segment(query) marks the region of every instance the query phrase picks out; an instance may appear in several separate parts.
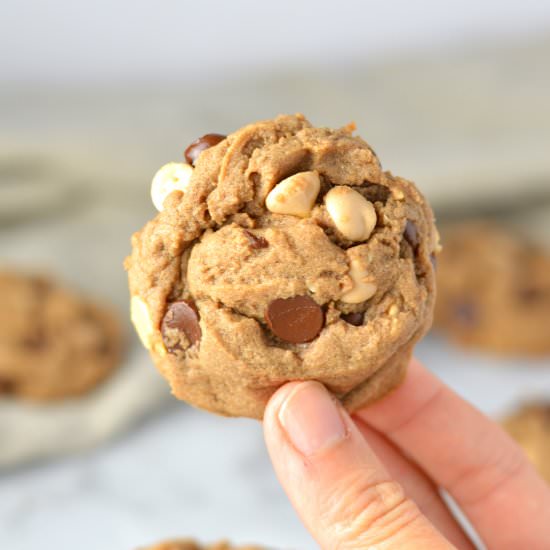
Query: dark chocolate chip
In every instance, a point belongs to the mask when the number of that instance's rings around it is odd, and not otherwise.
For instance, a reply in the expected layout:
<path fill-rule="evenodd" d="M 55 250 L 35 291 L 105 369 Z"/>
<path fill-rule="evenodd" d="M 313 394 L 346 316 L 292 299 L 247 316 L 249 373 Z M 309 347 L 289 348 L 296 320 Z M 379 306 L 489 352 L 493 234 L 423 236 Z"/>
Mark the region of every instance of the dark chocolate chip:
<path fill-rule="evenodd" d="M 249 241 L 251 248 L 256 249 L 266 248 L 269 246 L 269 242 L 265 238 L 258 236 L 247 230 L 244 230 L 244 232 Z"/>
<path fill-rule="evenodd" d="M 324 314 L 322 309 L 313 299 L 308 296 L 296 296 L 285 299 L 277 299 L 270 303 L 267 309 L 265 316 L 268 325 L 274 334 L 283 340 L 292 343 L 304 343 L 309 342 L 317 337 L 324 325 Z"/>
<path fill-rule="evenodd" d="M 199 322 L 199 315 L 193 303 L 181 300 L 174 302 L 169 305 L 162 322 L 161 331 L 163 336 L 163 340 L 169 352 L 174 353 L 177 349 L 181 349 L 178 343 L 174 343 L 169 333 L 171 328 L 183 333 L 192 345 L 198 342 L 201 338 L 202 333 Z"/>
<path fill-rule="evenodd" d="M 355 189 L 362 194 L 365 198 L 371 202 L 379 202 L 385 204 L 389 197 L 390 193 L 390 189 L 383 185 L 371 183 L 366 185 L 357 187 Z"/>
<path fill-rule="evenodd" d="M 201 152 L 211 147 L 216 145 L 222 141 L 227 137 L 220 134 L 213 133 L 211 134 L 207 134 L 203 136 L 196 140 L 188 146 L 184 153 L 185 158 L 189 164 L 194 165 L 199 156 Z"/>
<path fill-rule="evenodd" d="M 550 427 L 550 406 L 546 405 L 541 405 L 541 410 L 543 421 L 544 422 L 546 426 Z"/>
<path fill-rule="evenodd" d="M 42 329 L 37 329 L 34 333 L 27 335 L 20 343 L 22 347 L 30 351 L 38 351 L 42 349 L 46 346 L 46 341 L 44 333 Z"/>
<path fill-rule="evenodd" d="M 419 240 L 418 231 L 416 226 L 411 220 L 407 220 L 404 231 L 403 236 L 404 238 L 409 244 L 414 251 L 416 251 L 419 245 Z"/>
<path fill-rule="evenodd" d="M 466 301 L 454 303 L 453 314 L 458 323 L 466 327 L 473 326 L 477 323 L 478 318 L 478 314 L 477 309 L 473 303 Z"/>
<path fill-rule="evenodd" d="M 535 303 L 540 300 L 543 296 L 543 292 L 540 288 L 532 287 L 526 287 L 519 290 L 518 295 L 520 301 L 527 304 L 531 304 Z"/>
<path fill-rule="evenodd" d="M 16 385 L 14 381 L 8 378 L 2 377 L 0 377 L 0 395 L 10 395 L 14 393 L 16 389 Z"/>
<path fill-rule="evenodd" d="M 51 283 L 46 279 L 42 277 L 38 276 L 33 279 L 32 286 L 33 290 L 37 299 L 42 299 L 51 289 Z"/>
<path fill-rule="evenodd" d="M 355 326 L 361 326 L 363 323 L 364 317 L 364 313 L 362 312 L 354 312 L 356 313 L 343 314 L 342 313 L 341 318 L 348 323 Z"/>
<path fill-rule="evenodd" d="M 110 353 L 112 348 L 111 343 L 109 339 L 106 334 L 102 334 L 99 341 L 96 345 L 94 350 L 96 354 L 104 356 Z"/>

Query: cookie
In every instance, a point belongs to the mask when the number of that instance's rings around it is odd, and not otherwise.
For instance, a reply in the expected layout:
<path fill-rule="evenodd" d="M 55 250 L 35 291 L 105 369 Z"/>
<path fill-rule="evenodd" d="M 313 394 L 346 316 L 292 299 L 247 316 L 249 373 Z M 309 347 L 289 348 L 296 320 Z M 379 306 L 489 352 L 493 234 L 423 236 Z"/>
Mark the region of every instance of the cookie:
<path fill-rule="evenodd" d="M 14 397 L 40 401 L 59 399 L 84 393 L 90 390 L 106 377 L 120 362 L 122 343 L 121 327 L 113 312 L 88 300 L 60 286 L 47 278 L 6 272 L 0 272 L 0 391 L 0 395 L 10 395 Z"/>
<path fill-rule="evenodd" d="M 508 432 L 520 445 L 524 450 L 528 457 L 544 479 L 550 482 L 550 402 L 544 403 L 536 403 L 526 404 L 508 418 L 503 421 L 503 426 Z"/>
<path fill-rule="evenodd" d="M 141 550 L 262 550 L 260 547 L 247 545 L 248 546 L 233 546 L 226 541 L 222 541 L 215 543 L 204 545 L 202 545 L 192 539 L 179 539 L 177 540 L 166 541 L 143 549 Z"/>
<path fill-rule="evenodd" d="M 435 312 L 435 327 L 447 334 L 451 340 L 464 347 L 473 348 L 504 355 L 522 355 L 539 356 L 550 354 L 550 254 L 532 245 L 524 238 L 500 226 L 486 222 L 468 222 L 449 227 L 443 234 L 443 250 L 438 260 L 438 271 L 437 275 L 438 295 Z"/>
<path fill-rule="evenodd" d="M 161 373 L 168 379 L 175 396 L 199 407 L 224 415 L 261 418 L 267 400 L 285 381 L 316 379 L 325 384 L 351 411 L 383 395 L 401 382 L 414 345 L 430 326 L 434 299 L 433 261 L 438 245 L 431 209 L 413 183 L 383 171 L 376 155 L 365 141 L 353 135 L 353 125 L 337 130 L 313 127 L 303 116 L 297 114 L 251 124 L 222 139 L 219 135 L 203 137 L 186 150 L 187 163 L 172 163 L 161 169 L 153 181 L 152 195 L 161 212 L 132 237 L 132 255 L 127 259 L 133 324 Z"/>

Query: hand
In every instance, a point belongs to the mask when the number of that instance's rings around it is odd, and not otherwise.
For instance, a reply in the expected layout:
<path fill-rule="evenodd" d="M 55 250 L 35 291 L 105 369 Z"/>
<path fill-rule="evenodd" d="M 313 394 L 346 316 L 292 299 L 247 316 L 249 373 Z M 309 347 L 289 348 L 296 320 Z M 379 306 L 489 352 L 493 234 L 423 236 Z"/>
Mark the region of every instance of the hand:
<path fill-rule="evenodd" d="M 550 549 L 550 489 L 533 469 L 520 449 L 499 426 L 459 397 L 414 360 L 403 384 L 384 399 L 350 416 L 320 383 L 314 382 L 291 382 L 280 388 L 271 399 L 266 409 L 264 420 L 265 437 L 270 455 L 279 479 L 304 523 L 323 549 L 407 549 L 474 548 L 440 497 L 438 488 L 443 488 L 452 496 L 489 549 Z"/>

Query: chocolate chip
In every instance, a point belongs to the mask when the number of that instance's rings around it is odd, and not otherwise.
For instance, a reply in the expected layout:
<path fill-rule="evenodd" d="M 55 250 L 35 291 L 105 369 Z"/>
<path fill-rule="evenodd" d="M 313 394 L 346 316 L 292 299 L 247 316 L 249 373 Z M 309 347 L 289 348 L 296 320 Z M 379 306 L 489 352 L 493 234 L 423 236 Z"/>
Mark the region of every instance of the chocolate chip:
<path fill-rule="evenodd" d="M 181 300 L 170 304 L 163 319 L 161 329 L 163 340 L 169 352 L 174 353 L 177 349 L 181 349 L 178 342 L 174 342 L 170 335 L 170 328 L 183 333 L 192 346 L 201 339 L 202 332 L 199 323 L 199 315 L 193 303 Z"/>
<path fill-rule="evenodd" d="M 277 299 L 270 303 L 265 314 L 266 320 L 272 332 L 282 340 L 292 343 L 302 343 L 309 342 L 317 337 L 324 325 L 324 314 L 322 309 L 313 299 L 308 296 L 297 296 L 286 299 Z"/>
<path fill-rule="evenodd" d="M 200 154 L 204 150 L 216 145 L 222 141 L 227 137 L 220 134 L 213 133 L 211 134 L 207 134 L 196 140 L 188 146 L 184 153 L 185 158 L 189 164 L 194 165 Z"/>
<path fill-rule="evenodd" d="M 418 231 L 416 226 L 411 220 L 407 220 L 404 231 L 403 236 L 404 238 L 415 252 L 419 245 L 419 240 Z"/>
<path fill-rule="evenodd" d="M 102 334 L 94 349 L 95 353 L 103 356 L 108 355 L 111 351 L 112 345 L 111 347 L 111 342 L 107 336 L 107 334 Z"/>
<path fill-rule="evenodd" d="M 250 243 L 251 248 L 256 249 L 266 248 L 269 246 L 269 242 L 264 238 L 256 235 L 247 230 L 243 230 Z"/>
<path fill-rule="evenodd" d="M 458 323 L 466 327 L 470 326 L 474 326 L 477 322 L 478 318 L 478 314 L 477 309 L 473 303 L 466 301 L 454 303 L 453 312 L 454 316 Z"/>
<path fill-rule="evenodd" d="M 20 345 L 24 348 L 30 351 L 38 351 L 42 349 L 46 346 L 46 339 L 44 333 L 42 329 L 36 329 L 32 334 L 28 334 L 26 337 L 21 340 Z"/>
<path fill-rule="evenodd" d="M 43 299 L 46 294 L 51 290 L 51 283 L 46 279 L 42 277 L 38 276 L 32 280 L 32 287 L 34 292 L 37 299 Z"/>
<path fill-rule="evenodd" d="M 14 393 L 16 389 L 16 385 L 14 381 L 10 379 L 4 377 L 0 377 L 0 395 L 9 395 Z"/>
<path fill-rule="evenodd" d="M 343 314 L 342 313 L 341 318 L 348 323 L 355 326 L 361 326 L 363 323 L 364 317 L 364 313 L 362 312 L 357 312 L 355 313 Z"/>
<path fill-rule="evenodd" d="M 540 288 L 532 287 L 526 287 L 519 290 L 518 295 L 520 301 L 527 304 L 531 304 L 535 303 L 540 300 L 543 296 L 543 292 Z"/>
<path fill-rule="evenodd" d="M 354 188 L 355 189 L 362 194 L 365 198 L 371 202 L 379 202 L 385 205 L 390 195 L 390 189 L 383 185 L 371 183 L 367 185 L 361 186 Z"/>

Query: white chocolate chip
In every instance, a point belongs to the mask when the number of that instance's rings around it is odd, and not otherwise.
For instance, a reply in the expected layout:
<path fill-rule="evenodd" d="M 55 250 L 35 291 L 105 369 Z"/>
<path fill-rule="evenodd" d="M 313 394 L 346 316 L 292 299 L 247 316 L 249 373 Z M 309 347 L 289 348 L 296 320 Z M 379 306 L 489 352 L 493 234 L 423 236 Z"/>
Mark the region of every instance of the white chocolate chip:
<path fill-rule="evenodd" d="M 359 193 L 348 186 L 336 186 L 329 191 L 325 197 L 325 204 L 328 212 L 336 227 L 344 237 L 353 241 L 364 241 L 368 239 L 376 225 L 377 217 L 374 206 Z"/>
<path fill-rule="evenodd" d="M 163 357 L 168 354 L 166 348 L 162 342 L 155 342 L 152 347 L 153 352 L 157 354 L 158 356 Z"/>
<path fill-rule="evenodd" d="M 349 275 L 353 283 L 353 288 L 342 295 L 340 299 L 344 302 L 356 304 L 364 301 L 372 297 L 376 292 L 378 286 L 368 279 L 368 273 L 362 262 L 357 259 L 350 259 L 350 266 Z"/>
<path fill-rule="evenodd" d="M 150 349 L 152 344 L 152 337 L 154 332 L 154 328 L 152 322 L 146 303 L 138 296 L 133 296 L 131 300 L 130 310 L 131 316 L 131 320 L 135 328 L 142 343 L 146 349 Z"/>
<path fill-rule="evenodd" d="M 435 254 L 439 254 L 442 250 L 442 246 L 440 240 L 440 235 L 438 229 L 434 225 L 433 239 L 433 243 L 432 247 Z"/>
<path fill-rule="evenodd" d="M 154 176 L 151 187 L 151 196 L 153 204 L 158 211 L 162 211 L 164 202 L 167 196 L 175 190 L 184 191 L 188 184 L 193 172 L 193 167 L 185 163 L 171 162 L 161 167 Z"/>
<path fill-rule="evenodd" d="M 396 317 L 397 316 L 399 312 L 399 308 L 396 304 L 392 304 L 389 309 L 388 312 L 389 316 L 394 317 Z"/>
<path fill-rule="evenodd" d="M 306 217 L 310 214 L 320 189 L 320 180 L 317 171 L 308 171 L 295 174 L 283 180 L 274 187 L 266 197 L 266 206 L 271 212 L 302 217 Z"/>
<path fill-rule="evenodd" d="M 393 197 L 397 200 L 404 200 L 405 196 L 402 190 L 398 188 L 394 188 L 393 190 L 392 188 L 392 193 Z"/>

